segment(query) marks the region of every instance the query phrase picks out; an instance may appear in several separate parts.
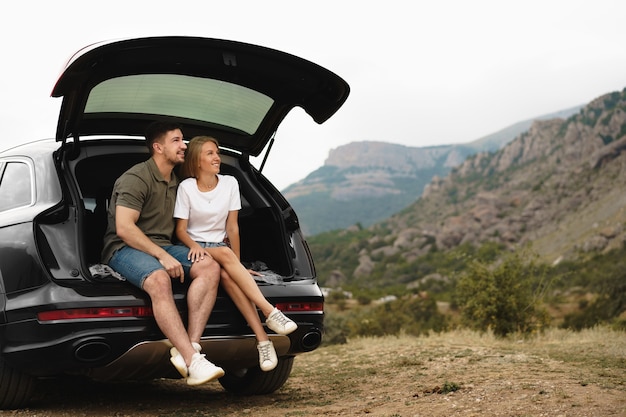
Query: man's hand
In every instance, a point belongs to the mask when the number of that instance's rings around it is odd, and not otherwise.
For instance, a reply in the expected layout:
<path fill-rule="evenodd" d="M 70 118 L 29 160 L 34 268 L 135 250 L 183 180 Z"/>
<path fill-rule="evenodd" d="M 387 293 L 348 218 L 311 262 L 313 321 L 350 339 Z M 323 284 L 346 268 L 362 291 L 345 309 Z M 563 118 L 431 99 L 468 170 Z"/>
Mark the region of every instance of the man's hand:
<path fill-rule="evenodd" d="M 159 261 L 165 269 L 171 278 L 179 278 L 181 283 L 185 282 L 184 281 L 184 270 L 181 263 L 169 254 L 170 253 L 165 252 L 165 254 L 160 258 L 158 258 Z"/>

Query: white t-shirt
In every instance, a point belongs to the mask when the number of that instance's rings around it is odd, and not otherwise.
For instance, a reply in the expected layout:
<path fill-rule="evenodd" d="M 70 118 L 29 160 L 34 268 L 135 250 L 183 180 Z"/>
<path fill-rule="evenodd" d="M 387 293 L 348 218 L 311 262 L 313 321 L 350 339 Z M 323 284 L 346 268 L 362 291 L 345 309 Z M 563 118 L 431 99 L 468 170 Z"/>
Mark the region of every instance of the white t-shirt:
<path fill-rule="evenodd" d="M 174 213 L 174 218 L 188 219 L 188 233 L 194 241 L 203 242 L 222 242 L 226 235 L 225 229 L 228 212 L 241 209 L 241 201 L 238 183 L 234 176 L 218 174 L 218 184 L 212 191 L 202 192 L 197 188 L 196 178 L 188 178 L 181 182 L 178 189 Z"/>

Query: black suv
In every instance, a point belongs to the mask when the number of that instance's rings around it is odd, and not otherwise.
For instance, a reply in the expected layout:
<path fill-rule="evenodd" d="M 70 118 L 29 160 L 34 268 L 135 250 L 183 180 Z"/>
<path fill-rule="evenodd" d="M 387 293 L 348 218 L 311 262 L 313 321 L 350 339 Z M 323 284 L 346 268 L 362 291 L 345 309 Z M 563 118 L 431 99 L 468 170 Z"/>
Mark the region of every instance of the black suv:
<path fill-rule="evenodd" d="M 222 172 L 236 177 L 240 185 L 243 206 L 239 214 L 242 260 L 266 274 L 256 280 L 265 297 L 299 324 L 298 330 L 286 337 L 269 332 L 279 357 L 279 365 L 271 372 L 260 371 L 254 335 L 225 292 L 220 293 L 201 342 L 208 359 L 227 370 L 220 383 L 226 390 L 243 394 L 262 394 L 276 391 L 288 380 L 295 356 L 319 347 L 323 331 L 323 296 L 318 286 L 313 261 L 293 209 L 276 188 L 249 161 L 250 156 L 267 158 L 276 128 L 293 107 L 301 107 L 318 123 L 323 123 L 341 107 L 349 93 L 349 86 L 340 77 L 313 63 L 276 50 L 232 41 L 189 37 L 152 37 L 111 42 L 89 46 L 72 56 L 51 94 L 63 98 L 55 139 L 33 142 L 0 153 L 0 408 L 14 408 L 26 405 L 38 378 L 75 374 L 104 381 L 181 377 L 169 361 L 169 345 L 153 319 L 149 298 L 144 292 L 110 274 L 100 260 L 107 206 L 115 179 L 130 166 L 149 157 L 142 133 L 154 119 L 179 122 L 187 139 L 197 135 L 212 135 L 221 142 Z M 174 280 L 176 298 L 182 317 L 186 317 L 185 288 Z"/>

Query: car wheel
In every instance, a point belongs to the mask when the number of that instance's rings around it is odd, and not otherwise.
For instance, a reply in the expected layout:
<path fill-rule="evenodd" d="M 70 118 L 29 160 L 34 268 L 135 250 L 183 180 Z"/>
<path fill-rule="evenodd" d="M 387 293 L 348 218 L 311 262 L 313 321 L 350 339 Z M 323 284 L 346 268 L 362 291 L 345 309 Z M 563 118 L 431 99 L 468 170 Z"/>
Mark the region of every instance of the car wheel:
<path fill-rule="evenodd" d="M 261 370 L 259 366 L 245 369 L 227 371 L 224 377 L 219 379 L 220 384 L 229 392 L 242 395 L 259 395 L 272 393 L 283 386 L 288 379 L 291 372 L 294 360 L 293 356 L 289 357 L 281 357 L 276 368 L 271 371 L 265 372 Z"/>
<path fill-rule="evenodd" d="M 31 398 L 35 384 L 35 379 L 29 375 L 23 373 L 10 367 L 0 357 L 0 409 L 13 409 L 23 407 Z"/>

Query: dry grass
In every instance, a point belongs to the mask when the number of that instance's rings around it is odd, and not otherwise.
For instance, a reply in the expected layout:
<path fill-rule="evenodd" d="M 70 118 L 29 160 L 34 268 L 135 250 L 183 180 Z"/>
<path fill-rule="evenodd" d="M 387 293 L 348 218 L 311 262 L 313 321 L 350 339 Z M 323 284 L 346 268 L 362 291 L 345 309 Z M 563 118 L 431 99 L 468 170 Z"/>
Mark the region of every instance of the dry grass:
<path fill-rule="evenodd" d="M 293 395 L 299 392 L 305 405 L 304 414 L 288 414 L 283 415 L 353 415 L 408 416 L 462 415 L 527 416 L 626 415 L 626 335 L 606 329 L 592 329 L 577 333 L 561 330 L 551 330 L 532 339 L 498 339 L 491 335 L 462 330 L 418 338 L 406 336 L 378 338 L 360 338 L 343 345 L 326 347 L 313 354 L 301 357 L 286 389 Z M 319 390 L 311 396 L 311 389 L 297 383 L 300 379 L 309 381 Z M 316 405 L 324 397 L 325 404 Z"/>
<path fill-rule="evenodd" d="M 561 330 L 550 330 L 531 339 L 498 339 L 491 335 L 462 330 L 422 337 L 405 336 L 377 338 L 359 338 L 342 345 L 327 346 L 297 358 L 291 378 L 283 388 L 272 395 L 252 397 L 237 397 L 225 393 L 217 383 L 191 389 L 181 381 L 157 381 L 153 383 L 63 387 L 41 399 L 32 409 L 13 412 L 0 412 L 0 415 L 64 417 L 71 416 L 232 416 L 248 415 L 292 417 L 305 416 L 385 416 L 389 417 L 442 416 L 555 416 L 559 417 L 586 416 L 626 416 L 626 334 L 598 328 L 577 333 Z"/>

